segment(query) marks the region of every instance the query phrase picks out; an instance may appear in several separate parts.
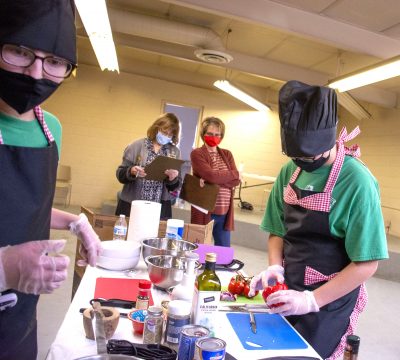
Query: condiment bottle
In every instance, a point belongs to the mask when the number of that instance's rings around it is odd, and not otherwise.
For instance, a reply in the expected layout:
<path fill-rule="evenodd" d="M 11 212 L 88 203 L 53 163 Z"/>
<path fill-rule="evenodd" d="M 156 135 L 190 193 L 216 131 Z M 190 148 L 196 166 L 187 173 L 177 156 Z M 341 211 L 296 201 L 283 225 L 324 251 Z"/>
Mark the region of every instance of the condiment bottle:
<path fill-rule="evenodd" d="M 139 280 L 139 287 L 138 294 L 136 302 L 136 309 L 147 309 L 149 306 L 149 302 L 151 287 L 151 282 L 147 280 Z"/>
<path fill-rule="evenodd" d="M 360 342 L 360 337 L 355 335 L 348 335 L 346 339 L 346 344 L 344 353 L 343 360 L 356 360 L 358 357 L 358 353 Z"/>
<path fill-rule="evenodd" d="M 161 344 L 162 339 L 163 325 L 163 312 L 161 307 L 154 306 L 150 306 L 147 311 L 148 313 L 144 323 L 143 342 L 145 344 Z"/>
<path fill-rule="evenodd" d="M 186 266 L 186 270 L 183 275 L 183 279 L 181 283 L 175 286 L 171 294 L 171 300 L 182 300 L 186 301 L 192 305 L 193 300 L 193 296 L 196 278 L 195 270 L 196 264 L 196 260 L 197 262 L 200 256 L 196 253 L 189 253 L 185 255 Z"/>
<path fill-rule="evenodd" d="M 216 253 L 207 253 L 206 255 L 205 270 L 197 277 L 193 305 L 193 320 L 194 324 L 204 326 L 210 330 L 210 336 L 214 336 L 216 326 L 218 306 L 219 304 L 221 289 L 221 285 L 220 280 L 215 272 L 216 258 Z"/>
<path fill-rule="evenodd" d="M 167 346 L 175 350 L 178 350 L 178 345 L 180 337 L 180 333 L 183 326 L 190 324 L 191 307 L 191 303 L 181 300 L 173 300 L 168 303 L 168 313 L 166 326 L 165 337 L 165 342 Z"/>

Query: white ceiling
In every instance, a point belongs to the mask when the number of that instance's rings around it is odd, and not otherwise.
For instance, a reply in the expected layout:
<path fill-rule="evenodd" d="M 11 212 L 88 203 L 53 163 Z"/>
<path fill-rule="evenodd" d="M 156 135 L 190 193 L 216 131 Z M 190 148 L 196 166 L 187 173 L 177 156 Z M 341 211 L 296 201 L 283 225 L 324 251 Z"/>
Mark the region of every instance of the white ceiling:
<path fill-rule="evenodd" d="M 285 81 L 295 79 L 312 84 L 324 85 L 333 78 L 400 54 L 400 1 L 396 0 L 187 0 L 183 1 L 169 0 L 108 0 L 107 5 L 121 71 L 139 74 L 211 89 L 214 81 L 218 79 L 227 79 L 264 101 L 276 101 L 276 93 Z M 400 78 L 398 77 L 358 89 L 350 92 L 355 98 L 391 108 L 397 107 L 400 90 Z M 83 28 L 78 28 L 78 62 L 97 65 L 94 54 Z M 194 54 L 195 49 L 207 49 L 221 51 L 232 56 L 233 60 L 227 64 L 211 64 L 198 59 Z"/>

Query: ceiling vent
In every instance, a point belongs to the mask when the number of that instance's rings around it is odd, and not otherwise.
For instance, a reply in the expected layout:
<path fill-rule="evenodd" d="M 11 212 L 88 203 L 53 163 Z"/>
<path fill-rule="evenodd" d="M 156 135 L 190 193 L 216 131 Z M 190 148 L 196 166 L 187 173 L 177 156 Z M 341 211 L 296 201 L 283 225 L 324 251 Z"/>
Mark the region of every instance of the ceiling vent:
<path fill-rule="evenodd" d="M 214 64 L 224 64 L 228 63 L 233 60 L 232 56 L 226 53 L 219 51 L 207 49 L 196 49 L 194 53 L 196 57 L 202 60 L 202 61 Z"/>

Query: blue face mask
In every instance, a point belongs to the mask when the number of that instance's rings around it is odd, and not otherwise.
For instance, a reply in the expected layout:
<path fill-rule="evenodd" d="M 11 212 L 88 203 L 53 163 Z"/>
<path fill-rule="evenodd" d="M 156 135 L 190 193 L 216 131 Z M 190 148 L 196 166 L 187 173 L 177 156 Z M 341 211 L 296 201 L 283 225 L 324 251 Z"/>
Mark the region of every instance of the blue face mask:
<path fill-rule="evenodd" d="M 169 137 L 163 134 L 159 131 L 156 136 L 156 140 L 158 144 L 163 145 L 165 145 L 171 142 L 172 141 L 172 137 Z"/>

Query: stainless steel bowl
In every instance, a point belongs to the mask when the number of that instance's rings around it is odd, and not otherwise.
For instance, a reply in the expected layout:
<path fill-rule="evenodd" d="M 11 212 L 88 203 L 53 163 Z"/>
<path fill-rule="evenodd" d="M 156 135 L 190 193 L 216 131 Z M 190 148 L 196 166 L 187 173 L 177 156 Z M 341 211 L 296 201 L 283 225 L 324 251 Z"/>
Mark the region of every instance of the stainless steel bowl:
<path fill-rule="evenodd" d="M 185 257 L 181 256 L 163 255 L 155 255 L 153 256 L 149 256 L 144 259 L 148 267 L 148 271 L 149 277 L 151 281 L 155 286 L 163 289 L 167 289 L 177 285 L 183 280 L 183 275 L 185 271 L 189 259 Z M 201 264 L 197 262 L 196 268 L 200 268 Z"/>
<path fill-rule="evenodd" d="M 142 243 L 143 259 L 149 256 L 158 255 L 184 256 L 187 251 L 191 252 L 197 249 L 199 245 L 184 240 L 180 240 L 168 238 L 151 238 L 145 239 L 140 242 Z"/>

